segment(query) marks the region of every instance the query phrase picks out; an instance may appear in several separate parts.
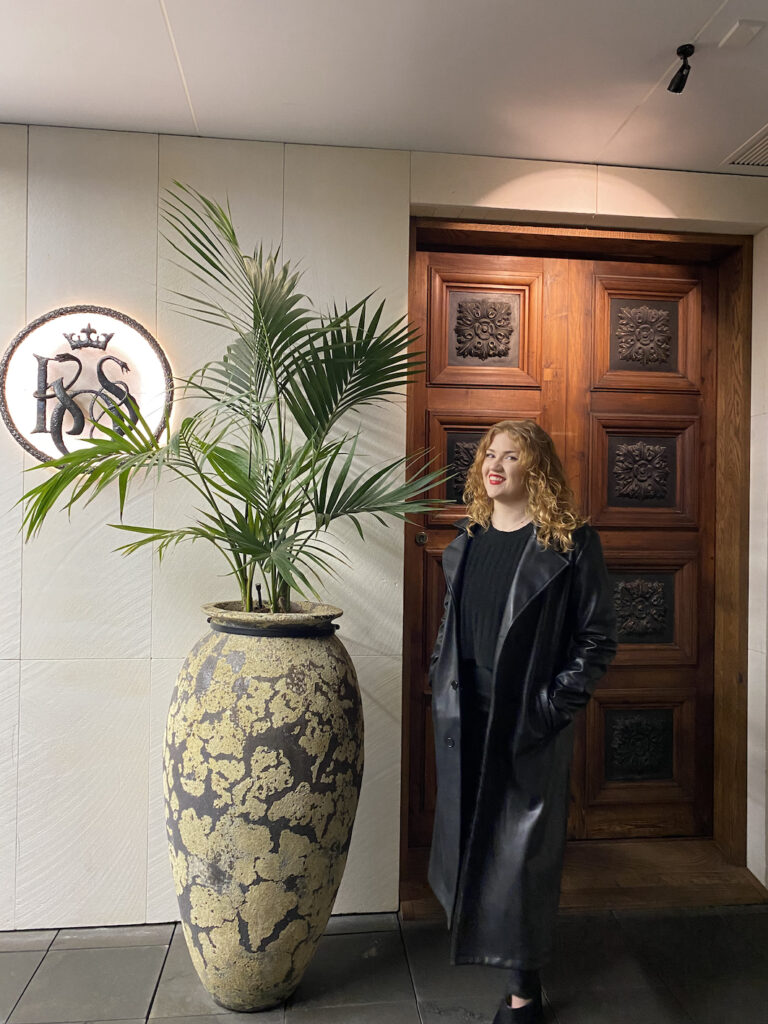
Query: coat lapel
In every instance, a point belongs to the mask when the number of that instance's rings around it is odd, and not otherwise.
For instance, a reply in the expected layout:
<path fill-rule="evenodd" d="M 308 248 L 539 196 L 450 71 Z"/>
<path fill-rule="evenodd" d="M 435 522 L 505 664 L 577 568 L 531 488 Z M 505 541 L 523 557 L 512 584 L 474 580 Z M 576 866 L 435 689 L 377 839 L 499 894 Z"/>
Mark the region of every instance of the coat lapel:
<path fill-rule="evenodd" d="M 462 525 L 468 520 L 463 520 L 455 525 L 462 530 L 461 534 L 450 543 L 444 550 L 442 556 L 442 565 L 447 584 L 454 598 L 459 594 L 467 550 L 471 539 Z"/>
<path fill-rule="evenodd" d="M 549 547 L 542 550 L 537 541 L 538 527 L 536 523 L 522 551 L 518 566 L 510 585 L 510 589 L 501 622 L 494 660 L 494 670 L 507 635 L 515 621 L 527 606 L 569 563 L 567 555 Z M 455 598 L 460 592 L 462 578 L 467 553 L 472 539 L 463 528 L 468 520 L 464 519 L 456 523 L 456 527 L 461 530 L 461 534 L 444 549 L 442 561 L 446 582 Z"/>
<path fill-rule="evenodd" d="M 569 560 L 566 555 L 550 547 L 543 549 L 537 544 L 538 525 L 534 523 L 534 527 L 524 547 L 514 576 L 511 582 L 509 594 L 501 621 L 494 657 L 494 673 L 506 637 L 513 624 L 530 602 L 561 572 L 568 566 Z"/>

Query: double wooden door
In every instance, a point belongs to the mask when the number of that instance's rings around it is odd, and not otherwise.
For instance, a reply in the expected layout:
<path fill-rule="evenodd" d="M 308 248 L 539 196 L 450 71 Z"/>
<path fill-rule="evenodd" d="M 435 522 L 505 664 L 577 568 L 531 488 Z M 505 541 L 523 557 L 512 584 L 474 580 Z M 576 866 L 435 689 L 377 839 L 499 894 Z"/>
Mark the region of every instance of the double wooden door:
<path fill-rule="evenodd" d="M 435 787 L 428 663 L 445 596 L 440 552 L 457 535 L 453 524 L 465 513 L 460 498 L 465 474 L 484 429 L 502 419 L 533 418 L 552 436 L 581 510 L 601 535 L 620 629 L 618 653 L 576 725 L 568 838 L 706 836 L 712 832 L 715 438 L 717 277 L 711 266 L 546 257 L 416 252 L 411 271 L 411 318 L 422 332 L 416 347 L 426 350 L 426 371 L 409 391 L 409 448 L 428 447 L 459 474 L 441 494 L 454 504 L 406 527 L 406 630 L 408 714 L 408 847 L 426 847 L 430 843 Z"/>

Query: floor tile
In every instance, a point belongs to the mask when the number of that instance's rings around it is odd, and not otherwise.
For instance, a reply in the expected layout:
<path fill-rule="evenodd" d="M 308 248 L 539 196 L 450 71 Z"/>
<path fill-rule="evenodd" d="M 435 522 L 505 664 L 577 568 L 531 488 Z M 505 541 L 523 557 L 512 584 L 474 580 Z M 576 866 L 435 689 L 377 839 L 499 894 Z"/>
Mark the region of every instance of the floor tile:
<path fill-rule="evenodd" d="M 422 1024 L 489 1024 L 500 1002 L 501 995 L 497 995 L 494 1000 L 492 1009 L 482 1010 L 439 1000 L 430 1000 L 418 1003 Z M 544 1024 L 558 1024 L 552 1008 L 543 1000 Z"/>
<path fill-rule="evenodd" d="M 449 965 L 450 935 L 443 922 L 403 922 L 403 935 L 409 966 L 420 1007 L 430 1006 L 429 1012 L 434 1018 L 442 1012 L 450 1012 L 455 1020 L 489 1019 L 493 1014 L 502 996 L 507 974 L 505 969 L 475 965 Z"/>
<path fill-rule="evenodd" d="M 64 948 L 103 948 L 108 947 L 169 945 L 174 929 L 174 923 L 170 924 L 61 929 L 53 942 L 52 949 L 56 950 Z"/>
<path fill-rule="evenodd" d="M 0 952 L 30 950 L 47 950 L 56 935 L 57 929 L 50 930 L 25 930 L 0 932 Z"/>
<path fill-rule="evenodd" d="M 768 979 L 747 976 L 722 975 L 715 977 L 702 977 L 696 981 L 679 982 L 674 978 L 669 987 L 676 998 L 697 1024 L 764 1024 L 768 1019 Z"/>
<path fill-rule="evenodd" d="M 324 934 L 333 934 L 386 931 L 395 931 L 399 930 L 398 918 L 396 913 L 376 913 L 368 914 L 333 915 L 329 920 Z"/>
<path fill-rule="evenodd" d="M 316 953 L 296 991 L 289 1001 L 288 1007 L 313 1007 L 367 1003 L 407 1002 L 415 999 L 401 938 L 400 931 L 322 936 Z"/>
<path fill-rule="evenodd" d="M 768 977 L 768 907 L 761 913 L 723 913 L 719 915 L 723 925 L 723 932 L 726 942 L 736 961 L 741 963 L 744 970 L 755 971 L 759 975 Z"/>
<path fill-rule="evenodd" d="M 661 984 L 645 988 L 607 991 L 599 991 L 584 989 L 569 996 L 566 1000 L 553 1003 L 557 1021 L 561 1024 L 628 1024 L 693 1024 L 693 1020 L 686 1012 L 671 992 Z"/>
<path fill-rule="evenodd" d="M 9 1019 L 9 1024 L 41 1024 L 51 1022 L 81 1022 L 89 1020 L 110 1020 L 139 1018 L 145 1016 L 158 978 L 166 950 L 159 946 L 97 949 L 68 949 L 48 952 Z"/>
<path fill-rule="evenodd" d="M 215 1002 L 203 985 L 192 963 L 182 928 L 178 927 L 175 931 L 148 1018 L 152 1021 L 162 1019 L 163 1024 L 177 1024 L 190 1018 L 197 1024 L 201 1024 L 209 1018 L 219 1024 L 247 1021 L 251 1024 L 281 1024 L 283 1017 L 282 1008 L 251 1014 L 229 1012 Z"/>
<path fill-rule="evenodd" d="M 282 1007 L 273 1010 L 250 1013 L 241 1013 L 226 1011 L 221 1007 L 217 1007 L 220 1013 L 216 1014 L 191 1015 L 162 1018 L 162 1024 L 247 1024 L 284 1024 L 284 1011 Z"/>
<path fill-rule="evenodd" d="M 37 969 L 45 954 L 45 950 L 27 950 L 27 951 L 0 952 L 0 1020 L 5 1021 L 24 991 L 27 985 Z"/>
<path fill-rule="evenodd" d="M 768 1018 L 768 956 L 764 947 L 767 923 L 762 915 L 733 915 L 722 913 L 684 917 L 663 912 L 646 919 L 621 917 L 621 925 L 631 943 L 635 944 L 637 955 L 653 968 L 688 1014 L 699 1024 L 710 1024 L 734 1021 L 763 1024 Z"/>
<path fill-rule="evenodd" d="M 717 909 L 719 913 L 727 915 L 755 914 L 768 916 L 768 903 L 764 902 L 763 903 L 747 904 L 719 905 Z"/>
<path fill-rule="evenodd" d="M 635 947 L 625 936 L 620 925 L 610 913 L 602 914 L 583 914 L 581 918 L 559 917 L 556 926 L 554 950 L 550 960 L 541 970 L 542 986 L 556 1010 L 563 999 L 584 989 L 594 992 L 614 992 L 632 989 L 646 991 L 659 980 L 655 970 L 639 956 Z"/>
<path fill-rule="evenodd" d="M 402 1003 L 371 1003 L 320 1007 L 314 1006 L 295 1006 L 286 1008 L 285 1024 L 422 1024 L 414 1000 Z"/>
<path fill-rule="evenodd" d="M 667 982 L 672 978 L 697 980 L 701 977 L 715 977 L 727 975 L 739 965 L 739 959 L 729 943 L 730 930 L 719 914 L 683 915 L 668 913 L 664 911 L 647 917 L 617 913 L 616 917 L 626 942 L 631 945 L 639 959 Z"/>
<path fill-rule="evenodd" d="M 768 905 L 580 913 L 558 916 L 555 955 L 542 970 L 546 1024 L 648 1024 L 768 1024 Z M 0 1020 L 23 1024 L 142 1024 L 151 1002 L 151 1020 L 167 1024 L 257 1024 L 254 1014 L 227 1012 L 208 996 L 192 965 L 181 928 L 170 924 L 102 928 L 42 929 L 0 933 Z M 488 1024 L 496 1010 L 507 971 L 474 965 L 449 966 L 450 935 L 443 921 L 400 922 L 396 913 L 332 916 L 314 959 L 288 1005 L 258 1014 L 260 1024 Z"/>

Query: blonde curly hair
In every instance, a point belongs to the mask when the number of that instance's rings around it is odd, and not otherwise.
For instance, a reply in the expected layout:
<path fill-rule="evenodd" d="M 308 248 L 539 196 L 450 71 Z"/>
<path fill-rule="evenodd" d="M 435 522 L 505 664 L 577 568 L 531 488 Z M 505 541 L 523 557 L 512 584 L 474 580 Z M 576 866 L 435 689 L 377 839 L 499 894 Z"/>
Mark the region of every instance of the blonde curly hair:
<path fill-rule="evenodd" d="M 573 492 L 567 483 L 562 465 L 551 437 L 532 419 L 518 420 L 503 420 L 490 427 L 479 443 L 473 462 L 467 474 L 463 495 L 469 522 L 466 526 L 467 532 L 471 534 L 473 526 L 478 525 L 485 529 L 490 525 L 493 501 L 487 494 L 482 477 L 482 467 L 486 453 L 494 437 L 503 431 L 515 439 L 521 448 L 519 460 L 528 496 L 528 513 L 538 526 L 537 535 L 542 547 L 557 547 L 564 552 L 573 550 L 572 532 L 589 520 L 580 514 L 575 504 Z"/>

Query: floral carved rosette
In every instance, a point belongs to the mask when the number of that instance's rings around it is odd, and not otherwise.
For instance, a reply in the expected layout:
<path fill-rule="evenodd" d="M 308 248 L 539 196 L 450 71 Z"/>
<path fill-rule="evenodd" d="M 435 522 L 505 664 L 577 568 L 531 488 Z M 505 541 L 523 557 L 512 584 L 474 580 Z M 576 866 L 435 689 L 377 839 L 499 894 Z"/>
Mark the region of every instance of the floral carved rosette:
<path fill-rule="evenodd" d="M 455 330 L 456 338 L 456 354 L 464 358 L 473 357 L 483 360 L 507 356 L 510 350 L 510 341 L 513 333 L 511 304 L 507 301 L 484 299 L 459 301 L 457 309 Z"/>

